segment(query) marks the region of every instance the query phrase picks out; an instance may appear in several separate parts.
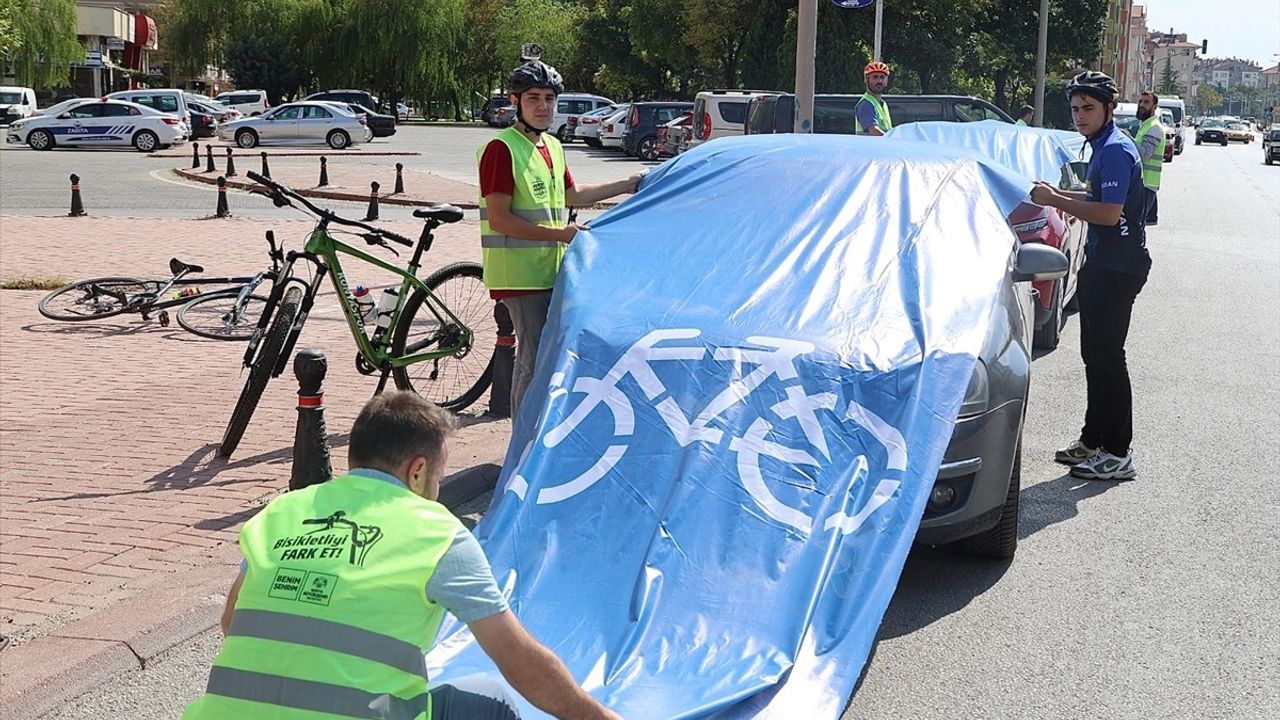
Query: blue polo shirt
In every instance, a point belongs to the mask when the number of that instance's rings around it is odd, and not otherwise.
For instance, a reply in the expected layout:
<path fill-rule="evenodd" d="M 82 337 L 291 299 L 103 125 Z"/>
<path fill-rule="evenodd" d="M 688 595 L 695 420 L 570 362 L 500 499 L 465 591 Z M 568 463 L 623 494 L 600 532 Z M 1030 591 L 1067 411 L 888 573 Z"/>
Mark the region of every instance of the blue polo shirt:
<path fill-rule="evenodd" d="M 1089 223 L 1085 252 L 1087 264 L 1146 278 L 1152 263 L 1145 243 L 1145 221 L 1147 197 L 1142 179 L 1142 167 L 1138 151 L 1132 140 L 1111 122 L 1090 142 L 1092 154 L 1088 169 L 1088 201 L 1123 205 L 1121 217 L 1116 226 L 1105 226 Z"/>

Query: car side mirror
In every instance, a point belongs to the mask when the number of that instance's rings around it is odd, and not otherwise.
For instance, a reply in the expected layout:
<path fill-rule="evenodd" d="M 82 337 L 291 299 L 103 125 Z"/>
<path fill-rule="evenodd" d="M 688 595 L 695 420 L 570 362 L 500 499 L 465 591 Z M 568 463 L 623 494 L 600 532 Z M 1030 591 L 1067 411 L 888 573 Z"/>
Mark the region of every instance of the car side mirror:
<path fill-rule="evenodd" d="M 1014 282 L 1054 280 L 1065 276 L 1069 267 L 1069 261 L 1063 253 L 1055 248 L 1039 243 L 1021 243 L 1018 248 L 1015 264 L 1012 274 Z"/>

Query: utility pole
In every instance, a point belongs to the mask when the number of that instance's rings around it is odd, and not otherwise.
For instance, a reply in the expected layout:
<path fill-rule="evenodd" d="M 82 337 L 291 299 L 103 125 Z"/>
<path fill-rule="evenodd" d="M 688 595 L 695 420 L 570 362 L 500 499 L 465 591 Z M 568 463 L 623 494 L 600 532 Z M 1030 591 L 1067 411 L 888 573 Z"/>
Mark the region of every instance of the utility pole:
<path fill-rule="evenodd" d="M 878 61 L 882 60 L 882 40 L 883 8 L 886 0 L 876 0 L 875 5 L 874 34 L 873 60 Z"/>
<path fill-rule="evenodd" d="M 796 111 L 794 125 L 794 133 L 812 133 L 813 123 L 817 14 L 817 0 L 800 0 L 797 33 L 795 96 Z"/>
<path fill-rule="evenodd" d="M 1049 0 L 1041 0 L 1040 7 L 1038 36 L 1035 75 L 1035 94 L 1033 124 L 1043 128 L 1044 110 L 1045 81 L 1047 58 L 1047 44 L 1049 9 Z"/>

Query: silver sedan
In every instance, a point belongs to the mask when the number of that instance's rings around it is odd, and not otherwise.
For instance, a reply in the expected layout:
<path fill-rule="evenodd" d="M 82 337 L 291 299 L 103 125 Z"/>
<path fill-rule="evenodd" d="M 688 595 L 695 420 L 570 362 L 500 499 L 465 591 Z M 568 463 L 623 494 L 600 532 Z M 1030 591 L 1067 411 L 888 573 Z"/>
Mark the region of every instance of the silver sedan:
<path fill-rule="evenodd" d="M 241 148 L 248 149 L 264 144 L 298 144 L 325 143 L 334 149 L 343 149 L 354 143 L 368 142 L 373 136 L 363 116 L 357 116 L 340 104 L 312 101 L 281 105 L 262 115 L 226 123 L 218 128 L 219 139 L 233 142 Z"/>

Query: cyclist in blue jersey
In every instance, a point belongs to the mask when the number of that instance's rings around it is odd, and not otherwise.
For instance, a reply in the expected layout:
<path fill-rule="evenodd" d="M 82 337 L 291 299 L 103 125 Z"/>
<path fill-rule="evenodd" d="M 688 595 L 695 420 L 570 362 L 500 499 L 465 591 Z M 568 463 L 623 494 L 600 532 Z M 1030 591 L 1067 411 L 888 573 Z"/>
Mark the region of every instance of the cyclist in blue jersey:
<path fill-rule="evenodd" d="M 1085 193 L 1066 192 L 1046 183 L 1037 183 L 1031 194 L 1032 202 L 1058 208 L 1088 222 L 1085 264 L 1079 274 L 1077 295 L 1080 310 L 1081 354 L 1086 368 L 1087 404 L 1085 422 L 1078 439 L 1055 453 L 1055 460 L 1072 466 L 1071 475 L 1085 479 L 1116 480 L 1135 478 L 1136 472 L 1130 445 L 1132 438 L 1132 393 L 1124 349 L 1134 302 L 1146 281 L 1151 263 L 1145 242 L 1146 193 L 1137 146 L 1112 122 L 1119 92 L 1113 80 L 1103 73 L 1088 71 L 1074 76 L 1066 90 L 1076 129 L 1087 138 L 1092 150 Z"/>

